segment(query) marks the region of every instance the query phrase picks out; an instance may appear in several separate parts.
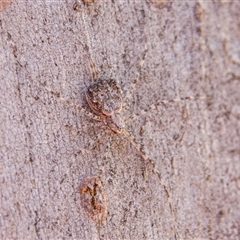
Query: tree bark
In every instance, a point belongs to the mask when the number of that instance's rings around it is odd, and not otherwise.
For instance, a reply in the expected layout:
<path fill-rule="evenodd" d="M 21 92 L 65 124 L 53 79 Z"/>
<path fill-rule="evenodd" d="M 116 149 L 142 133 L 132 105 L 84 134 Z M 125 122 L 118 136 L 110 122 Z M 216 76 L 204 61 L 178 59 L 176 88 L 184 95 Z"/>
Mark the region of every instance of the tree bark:
<path fill-rule="evenodd" d="M 236 1 L 177 1 L 167 2 L 158 0 L 136 1 L 48 1 L 39 0 L 35 1 L 7 1 L 0 6 L 1 11 L 0 24 L 1 28 L 0 111 L 0 155 L 0 170 L 1 198 L 0 225 L 1 239 L 186 239 L 238 239 L 240 232 L 240 3 Z M 73 105 L 79 105 L 91 112 L 85 98 L 85 90 L 93 81 L 93 69 L 88 66 L 94 62 L 100 78 L 115 78 L 123 89 L 124 105 L 121 114 L 127 130 L 142 149 L 137 150 L 123 134 L 115 134 L 103 124 L 92 119 Z M 106 194 L 104 219 L 100 223 L 90 217 L 81 201 L 79 186 L 87 187 L 82 182 L 95 176 L 100 180 L 96 190 Z M 155 165 L 155 170 L 151 169 L 143 158 L 144 153 Z"/>

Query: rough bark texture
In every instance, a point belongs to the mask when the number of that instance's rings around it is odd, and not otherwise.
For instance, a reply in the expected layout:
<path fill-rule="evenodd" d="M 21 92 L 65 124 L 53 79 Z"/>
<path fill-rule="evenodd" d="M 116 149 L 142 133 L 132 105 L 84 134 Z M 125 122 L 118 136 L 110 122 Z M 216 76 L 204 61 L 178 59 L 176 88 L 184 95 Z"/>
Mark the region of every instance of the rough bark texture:
<path fill-rule="evenodd" d="M 174 1 L 170 3 L 155 0 L 141 1 L 97 1 L 85 5 L 80 2 L 77 8 L 73 9 L 74 0 L 59 1 L 41 0 L 24 2 L 19 0 L 2 2 L 0 21 L 1 32 L 0 107 L 0 192 L 0 239 L 7 239 L 165 239 L 238 239 L 240 234 L 240 36 L 240 1 Z M 139 153 L 124 136 L 112 132 L 100 123 L 90 119 L 75 108 L 67 104 L 49 91 L 53 91 L 73 103 L 88 108 L 84 94 L 85 89 L 92 81 L 92 74 L 88 65 L 92 57 L 100 74 L 104 78 L 114 77 L 118 80 L 126 96 L 122 113 L 128 130 L 145 153 L 155 164 L 160 176 L 150 170 L 144 177 L 144 161 Z M 99 226 L 89 218 L 80 202 L 79 185 L 82 177 L 100 176 L 108 197 L 108 212 L 106 220 Z M 162 99 L 185 98 L 191 96 L 196 99 L 160 104 Z"/>

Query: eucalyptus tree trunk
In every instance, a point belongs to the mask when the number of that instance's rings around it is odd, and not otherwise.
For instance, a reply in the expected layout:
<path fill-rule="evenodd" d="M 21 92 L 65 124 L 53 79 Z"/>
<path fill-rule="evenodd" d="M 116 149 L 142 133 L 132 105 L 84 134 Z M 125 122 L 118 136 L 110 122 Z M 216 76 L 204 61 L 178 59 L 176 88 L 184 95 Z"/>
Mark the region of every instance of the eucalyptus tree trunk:
<path fill-rule="evenodd" d="M 238 239 L 240 234 L 240 35 L 240 1 L 177 1 L 167 2 L 159 0 L 133 1 L 77 1 L 73 0 L 59 1 L 42 0 L 32 1 L 3 1 L 0 5 L 0 24 L 1 30 L 0 59 L 0 148 L 0 239 L 149 239 Z M 115 79 L 123 91 L 121 116 L 128 134 L 116 133 L 111 130 L 106 122 L 93 120 L 91 115 L 99 118 L 87 104 L 85 93 L 89 86 L 103 79 Z"/>

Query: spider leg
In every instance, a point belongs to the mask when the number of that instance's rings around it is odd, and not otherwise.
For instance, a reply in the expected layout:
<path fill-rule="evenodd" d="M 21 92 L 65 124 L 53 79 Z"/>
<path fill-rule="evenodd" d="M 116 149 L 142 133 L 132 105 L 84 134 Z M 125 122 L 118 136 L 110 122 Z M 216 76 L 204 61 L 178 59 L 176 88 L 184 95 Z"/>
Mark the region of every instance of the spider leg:
<path fill-rule="evenodd" d="M 84 11 L 82 11 L 81 17 L 82 15 L 83 25 L 85 34 L 87 43 L 87 50 L 89 54 L 89 67 L 92 73 L 93 80 L 95 81 L 99 78 L 99 74 L 95 65 L 91 46 L 91 39 L 89 35 L 89 31 L 88 26 L 86 22 L 85 15 Z"/>
<path fill-rule="evenodd" d="M 131 136 L 127 130 L 123 129 L 122 132 L 123 135 L 128 139 L 138 152 L 145 161 L 145 162 L 150 163 L 152 167 L 153 173 L 157 175 L 159 182 L 162 188 L 163 188 L 168 200 L 168 203 L 172 218 L 174 232 L 176 232 L 176 223 L 174 214 L 172 204 L 172 199 L 170 193 L 167 188 L 162 179 L 161 174 L 157 169 L 156 164 L 149 158 L 147 156 L 142 150 L 140 146 L 136 143 L 135 139 Z M 145 170 L 144 176 L 148 174 L 146 172 Z"/>
<path fill-rule="evenodd" d="M 141 156 L 146 162 L 151 164 L 153 168 L 153 169 L 155 173 L 155 168 L 156 166 L 154 162 L 150 159 L 147 156 L 143 151 L 139 145 L 138 145 L 136 141 L 130 134 L 126 129 L 122 129 L 121 133 L 127 138 L 138 152 Z"/>
<path fill-rule="evenodd" d="M 133 95 L 134 90 L 135 92 L 135 88 L 137 80 L 138 79 L 134 79 L 131 83 L 130 86 L 128 86 L 126 90 L 124 88 L 123 93 L 124 97 L 123 98 L 123 102 L 126 106 L 126 101 L 127 103 L 128 99 L 131 99 Z"/>
<path fill-rule="evenodd" d="M 126 119 L 125 120 L 126 124 L 129 120 L 135 120 L 137 117 L 142 116 L 143 116 L 149 113 L 149 111 L 157 109 L 160 105 L 165 105 L 170 103 L 174 103 L 184 101 L 201 100 L 206 100 L 210 98 L 209 96 L 202 96 L 198 95 L 200 96 L 193 96 L 183 97 L 171 99 L 165 100 L 161 100 L 151 105 L 146 109 L 143 109 L 138 113 L 133 116 L 130 117 Z"/>
<path fill-rule="evenodd" d="M 89 67 L 91 71 L 94 82 L 95 81 L 99 78 L 99 74 L 97 70 L 96 66 L 92 58 L 90 57 L 89 63 Z"/>
<path fill-rule="evenodd" d="M 51 94 L 57 98 L 61 101 L 70 106 L 76 109 L 84 115 L 94 120 L 98 121 L 102 121 L 100 117 L 100 116 L 94 114 L 88 111 L 85 107 L 75 104 L 71 101 L 68 99 L 61 97 L 59 93 L 53 91 L 48 87 L 44 84 L 40 82 L 39 82 L 44 88 L 46 90 Z"/>

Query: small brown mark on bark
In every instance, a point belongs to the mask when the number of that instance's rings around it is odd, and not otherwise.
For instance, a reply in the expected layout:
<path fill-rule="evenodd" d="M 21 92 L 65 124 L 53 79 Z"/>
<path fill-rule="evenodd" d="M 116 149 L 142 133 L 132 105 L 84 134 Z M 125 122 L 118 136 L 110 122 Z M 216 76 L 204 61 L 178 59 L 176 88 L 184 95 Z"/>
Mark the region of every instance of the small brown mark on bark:
<path fill-rule="evenodd" d="M 83 0 L 83 3 L 86 5 L 88 5 L 93 3 L 97 0 Z"/>
<path fill-rule="evenodd" d="M 0 11 L 6 10 L 5 9 L 7 6 L 9 4 L 13 1 L 11 0 L 0 0 Z"/>
<path fill-rule="evenodd" d="M 82 8 L 81 4 L 83 3 L 84 5 L 88 6 L 95 3 L 96 0 L 80 0 L 82 1 L 78 0 L 73 4 L 73 9 L 74 11 L 81 12 Z"/>
<path fill-rule="evenodd" d="M 161 0 L 148 0 L 148 2 L 152 4 L 156 7 L 162 9 L 160 8 L 165 8 L 165 7 L 167 8 L 171 6 L 172 2 L 173 1 Z"/>
<path fill-rule="evenodd" d="M 194 7 L 194 15 L 196 19 L 198 22 L 202 22 L 204 15 L 204 11 L 202 7 L 200 2 L 197 2 Z"/>
<path fill-rule="evenodd" d="M 88 217 L 90 217 L 95 223 L 100 224 L 105 220 L 107 216 L 108 202 L 108 198 L 103 186 L 104 186 L 99 176 L 90 176 L 92 177 L 87 177 L 82 180 L 79 188 L 81 201 L 81 204 L 85 211 Z"/>

